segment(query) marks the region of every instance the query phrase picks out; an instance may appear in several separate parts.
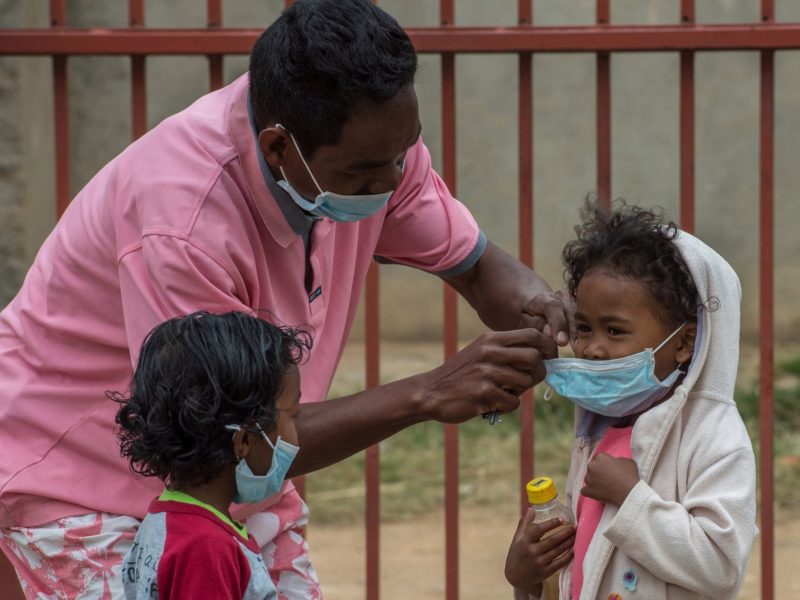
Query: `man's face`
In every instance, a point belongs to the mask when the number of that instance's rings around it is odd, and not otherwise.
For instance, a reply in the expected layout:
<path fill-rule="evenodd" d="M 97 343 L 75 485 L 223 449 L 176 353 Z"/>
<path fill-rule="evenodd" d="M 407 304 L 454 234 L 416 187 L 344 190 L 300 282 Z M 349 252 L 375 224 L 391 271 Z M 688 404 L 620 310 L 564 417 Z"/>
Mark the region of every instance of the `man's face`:
<path fill-rule="evenodd" d="M 402 175 L 402 164 L 407 150 L 418 141 L 421 130 L 416 96 L 413 87 L 409 86 L 388 102 L 378 105 L 367 103 L 361 105 L 343 125 L 339 141 L 336 145 L 323 145 L 318 147 L 311 157 L 304 158 L 322 190 L 344 195 L 378 194 L 397 189 Z M 319 193 L 301 159 L 298 149 L 286 131 L 276 127 L 271 127 L 261 131 L 259 143 L 267 161 L 277 178 L 281 179 L 280 167 L 291 185 L 305 198 L 313 200 Z"/>

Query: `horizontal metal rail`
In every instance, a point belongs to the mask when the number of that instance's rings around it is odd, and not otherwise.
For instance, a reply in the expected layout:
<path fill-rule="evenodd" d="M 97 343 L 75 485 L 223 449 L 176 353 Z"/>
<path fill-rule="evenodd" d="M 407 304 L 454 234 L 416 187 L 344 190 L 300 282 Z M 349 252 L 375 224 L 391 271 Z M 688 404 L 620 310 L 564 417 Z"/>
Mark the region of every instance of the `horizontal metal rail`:
<path fill-rule="evenodd" d="M 537 52 L 541 53 L 699 51 L 760 50 L 800 49 L 800 24 L 759 23 L 755 24 L 722 25 L 614 26 L 550 27 L 524 26 L 509 28 L 454 27 L 442 28 L 411 28 L 407 31 L 419 53 L 494 53 Z M 92 28 L 88 29 L 7 29 L 0 32 L 0 55 L 146 55 L 247 54 L 262 30 L 250 29 L 153 29 L 149 28 L 121 29 Z"/>

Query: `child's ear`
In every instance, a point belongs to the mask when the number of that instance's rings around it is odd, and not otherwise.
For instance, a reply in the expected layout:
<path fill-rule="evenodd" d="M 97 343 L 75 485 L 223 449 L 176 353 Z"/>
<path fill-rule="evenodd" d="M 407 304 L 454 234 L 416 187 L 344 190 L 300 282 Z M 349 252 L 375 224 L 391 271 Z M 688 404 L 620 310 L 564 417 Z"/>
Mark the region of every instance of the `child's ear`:
<path fill-rule="evenodd" d="M 234 453 L 238 459 L 246 458 L 252 450 L 253 444 L 253 434 L 243 428 L 237 431 L 236 431 L 233 437 L 233 447 Z"/>
<path fill-rule="evenodd" d="M 678 334 L 679 342 L 675 351 L 675 359 L 678 364 L 683 364 L 688 362 L 693 356 L 697 330 L 696 323 L 690 323 L 685 326 L 682 332 Z"/>

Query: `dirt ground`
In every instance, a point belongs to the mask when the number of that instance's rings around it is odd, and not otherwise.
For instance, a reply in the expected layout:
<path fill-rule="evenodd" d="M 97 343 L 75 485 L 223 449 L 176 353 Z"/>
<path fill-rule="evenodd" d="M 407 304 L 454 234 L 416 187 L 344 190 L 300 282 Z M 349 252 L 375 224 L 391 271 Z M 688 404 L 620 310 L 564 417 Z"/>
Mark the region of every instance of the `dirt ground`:
<path fill-rule="evenodd" d="M 381 600 L 439 600 L 444 598 L 444 536 L 443 515 L 439 514 L 412 521 L 384 524 L 381 528 Z M 516 518 L 511 514 L 498 514 L 489 510 L 461 510 L 460 519 L 460 598 L 464 600 L 511 599 L 510 589 L 503 576 L 503 565 L 508 543 L 516 525 Z M 346 526 L 313 526 L 313 517 L 309 533 L 311 555 L 319 574 L 326 600 L 352 600 L 365 597 L 365 533 L 362 525 Z M 775 548 L 776 600 L 800 599 L 800 511 L 792 514 L 776 514 Z M 746 600 L 760 600 L 760 567 L 759 538 L 748 566 L 748 572 L 739 598 Z"/>

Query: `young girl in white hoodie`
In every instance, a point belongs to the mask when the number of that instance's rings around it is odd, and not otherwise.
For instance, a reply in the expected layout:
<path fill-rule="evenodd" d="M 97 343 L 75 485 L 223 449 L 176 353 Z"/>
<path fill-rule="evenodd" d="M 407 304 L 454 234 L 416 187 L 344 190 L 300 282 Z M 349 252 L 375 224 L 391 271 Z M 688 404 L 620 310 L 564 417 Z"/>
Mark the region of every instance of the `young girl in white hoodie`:
<path fill-rule="evenodd" d="M 622 204 L 610 211 L 587 203 L 576 240 L 569 242 L 563 252 L 568 289 L 576 304 L 575 357 L 546 361 L 548 387 L 576 403 L 576 435 L 565 495 L 578 520 L 573 538 L 570 529 L 543 539 L 542 535 L 558 523 L 532 527 L 521 521 L 507 556 L 506 577 L 512 585 L 538 599 L 542 593 L 541 582 L 560 568 L 560 598 L 564 600 L 737 598 L 757 528 L 755 524 L 755 464 L 752 446 L 733 399 L 738 358 L 741 287 L 734 271 L 723 258 L 695 237 L 663 223 L 658 214 Z"/>

